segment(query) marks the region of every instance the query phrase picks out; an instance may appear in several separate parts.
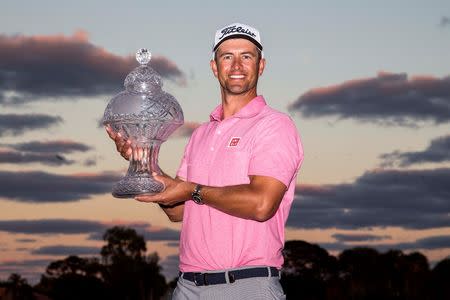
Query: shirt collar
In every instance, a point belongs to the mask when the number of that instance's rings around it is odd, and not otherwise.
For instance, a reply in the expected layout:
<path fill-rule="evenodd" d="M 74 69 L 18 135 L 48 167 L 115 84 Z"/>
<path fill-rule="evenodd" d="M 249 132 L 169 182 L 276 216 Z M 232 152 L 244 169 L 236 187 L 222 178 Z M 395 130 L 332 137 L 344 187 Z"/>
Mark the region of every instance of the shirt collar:
<path fill-rule="evenodd" d="M 253 99 L 236 113 L 231 117 L 238 118 L 250 118 L 258 114 L 266 105 L 265 99 L 261 94 Z M 210 115 L 210 121 L 222 121 L 223 109 L 222 104 L 220 104 L 214 109 Z"/>

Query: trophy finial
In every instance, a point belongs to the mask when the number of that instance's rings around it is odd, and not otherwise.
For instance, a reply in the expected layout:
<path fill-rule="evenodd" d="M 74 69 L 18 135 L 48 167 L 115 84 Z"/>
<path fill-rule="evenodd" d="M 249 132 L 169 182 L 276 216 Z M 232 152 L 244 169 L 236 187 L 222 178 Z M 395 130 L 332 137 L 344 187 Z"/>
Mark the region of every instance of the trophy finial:
<path fill-rule="evenodd" d="M 146 65 L 151 59 L 151 53 L 146 48 L 142 48 L 138 50 L 136 54 L 136 60 L 142 65 Z"/>

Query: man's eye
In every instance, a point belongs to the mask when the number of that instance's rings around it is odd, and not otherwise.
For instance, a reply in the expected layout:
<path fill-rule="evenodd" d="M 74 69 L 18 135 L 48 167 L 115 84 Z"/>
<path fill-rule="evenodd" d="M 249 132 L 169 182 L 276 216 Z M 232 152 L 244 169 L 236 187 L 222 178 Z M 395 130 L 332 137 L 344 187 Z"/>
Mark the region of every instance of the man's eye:
<path fill-rule="evenodd" d="M 224 60 L 228 60 L 231 59 L 231 55 L 226 55 L 222 58 L 224 58 Z"/>

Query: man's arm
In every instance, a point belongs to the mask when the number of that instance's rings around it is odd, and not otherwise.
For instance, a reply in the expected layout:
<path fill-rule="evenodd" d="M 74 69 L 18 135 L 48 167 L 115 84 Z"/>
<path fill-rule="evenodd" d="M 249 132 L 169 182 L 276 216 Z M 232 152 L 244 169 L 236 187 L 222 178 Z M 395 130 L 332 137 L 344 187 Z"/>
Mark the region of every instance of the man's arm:
<path fill-rule="evenodd" d="M 184 206 L 184 201 L 174 204 L 170 205 L 166 205 L 161 203 L 159 203 L 160 208 L 161 207 L 168 217 L 170 221 L 175 222 L 180 222 L 183 220 Z M 179 177 L 176 177 L 175 180 L 179 180 L 182 181 Z"/>
<path fill-rule="evenodd" d="M 204 204 L 215 208 L 223 212 L 237 217 L 254 220 L 262 222 L 271 218 L 277 210 L 287 188 L 283 183 L 272 177 L 255 175 L 250 177 L 250 183 L 246 184 L 222 187 L 216 187 L 202 186 L 201 194 Z M 192 198 L 190 197 L 196 185 L 195 183 L 183 181 L 179 179 L 173 179 L 167 176 L 161 175 L 154 175 L 156 180 L 160 181 L 167 187 L 164 191 L 158 194 L 152 195 L 140 195 L 136 197 L 136 200 L 144 202 L 155 202 L 161 205 L 172 207 L 177 204 L 182 203 Z"/>
<path fill-rule="evenodd" d="M 169 205 L 159 204 L 160 208 L 161 207 L 168 217 L 170 221 L 175 222 L 180 222 L 183 220 L 184 206 L 184 202 L 179 203 L 174 205 Z"/>

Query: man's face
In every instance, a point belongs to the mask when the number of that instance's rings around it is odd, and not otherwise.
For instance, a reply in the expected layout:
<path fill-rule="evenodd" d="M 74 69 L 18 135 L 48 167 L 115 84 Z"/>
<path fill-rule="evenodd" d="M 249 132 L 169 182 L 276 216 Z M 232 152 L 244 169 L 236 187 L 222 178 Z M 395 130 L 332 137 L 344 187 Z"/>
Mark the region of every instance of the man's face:
<path fill-rule="evenodd" d="M 259 76 L 261 76 L 263 72 L 265 64 L 265 60 L 260 58 L 257 48 L 253 43 L 245 39 L 230 39 L 223 42 L 216 51 L 216 59 L 211 61 L 211 67 L 214 74 L 218 79 L 220 84 L 225 92 L 234 95 L 244 94 L 253 92 L 256 93 L 256 87 Z"/>

